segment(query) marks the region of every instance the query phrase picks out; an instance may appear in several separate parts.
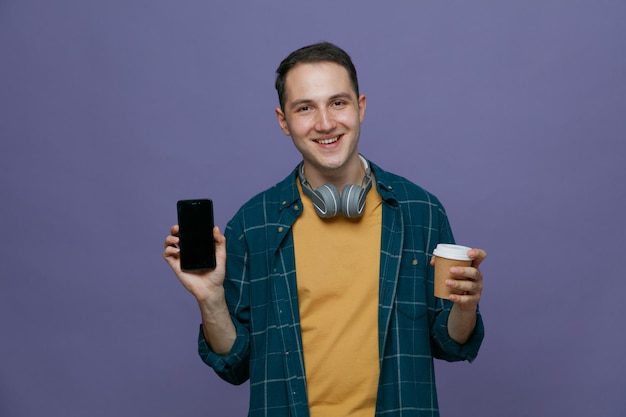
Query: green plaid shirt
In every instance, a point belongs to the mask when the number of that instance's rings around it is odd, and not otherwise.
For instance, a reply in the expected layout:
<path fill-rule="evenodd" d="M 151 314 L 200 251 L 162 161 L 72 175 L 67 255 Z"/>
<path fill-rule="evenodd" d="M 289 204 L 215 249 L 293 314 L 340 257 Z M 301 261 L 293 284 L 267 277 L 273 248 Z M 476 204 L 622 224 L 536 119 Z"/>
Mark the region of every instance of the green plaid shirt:
<path fill-rule="evenodd" d="M 226 381 L 238 385 L 250 379 L 250 403 L 249 416 L 304 417 L 309 415 L 298 306 L 292 226 L 303 209 L 296 183 L 295 169 L 286 179 L 247 202 L 227 225 L 227 278 L 225 282 L 226 299 L 237 331 L 237 338 L 229 355 L 221 356 L 211 351 L 200 330 L 199 352 L 202 359 Z M 371 163 L 377 191 L 383 199 L 378 326 L 379 336 L 380 372 L 376 411 L 376 417 L 439 416 L 432 357 L 449 361 L 472 360 L 476 357 L 484 334 L 482 319 L 479 314 L 476 330 L 468 342 L 459 346 L 447 333 L 447 322 L 452 303 L 433 297 L 433 269 L 428 262 L 437 243 L 453 243 L 454 239 L 443 206 L 432 194 L 403 178 L 387 172 Z"/>

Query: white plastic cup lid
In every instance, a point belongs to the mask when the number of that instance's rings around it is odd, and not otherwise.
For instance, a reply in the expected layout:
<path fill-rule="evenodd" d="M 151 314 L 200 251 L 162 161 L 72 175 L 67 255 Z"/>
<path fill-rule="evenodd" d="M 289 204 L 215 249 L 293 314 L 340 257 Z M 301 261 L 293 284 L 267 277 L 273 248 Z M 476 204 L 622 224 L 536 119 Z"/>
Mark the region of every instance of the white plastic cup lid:
<path fill-rule="evenodd" d="M 457 260 L 472 260 L 467 256 L 467 252 L 472 248 L 465 246 L 450 244 L 438 244 L 436 248 L 434 249 L 433 254 L 438 257 Z"/>

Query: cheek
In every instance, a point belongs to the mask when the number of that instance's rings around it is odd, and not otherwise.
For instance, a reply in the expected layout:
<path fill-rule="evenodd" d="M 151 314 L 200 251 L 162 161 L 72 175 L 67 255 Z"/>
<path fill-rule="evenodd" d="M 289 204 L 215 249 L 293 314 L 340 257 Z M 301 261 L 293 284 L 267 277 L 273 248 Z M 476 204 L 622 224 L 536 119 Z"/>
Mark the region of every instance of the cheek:
<path fill-rule="evenodd" d="M 299 118 L 296 120 L 292 120 L 287 126 L 288 131 L 289 129 L 290 134 L 294 139 L 299 138 L 306 137 L 312 128 L 312 124 L 309 118 Z"/>
<path fill-rule="evenodd" d="M 358 129 L 361 123 L 361 117 L 360 113 L 356 112 L 349 112 L 351 113 L 346 113 L 338 115 L 335 120 L 339 123 L 354 129 Z"/>

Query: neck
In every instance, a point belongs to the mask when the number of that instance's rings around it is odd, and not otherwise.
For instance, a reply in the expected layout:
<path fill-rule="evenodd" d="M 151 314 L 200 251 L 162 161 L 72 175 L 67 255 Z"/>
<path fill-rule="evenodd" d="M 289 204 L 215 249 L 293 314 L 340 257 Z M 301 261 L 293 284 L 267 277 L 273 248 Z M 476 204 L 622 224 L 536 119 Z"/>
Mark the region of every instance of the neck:
<path fill-rule="evenodd" d="M 365 176 L 367 162 L 358 154 L 357 158 L 340 168 L 332 170 L 332 169 L 321 171 L 313 169 L 308 169 L 307 171 L 308 164 L 304 163 L 304 172 L 307 181 L 314 190 L 324 184 L 333 184 L 338 190 L 342 190 L 347 184 L 352 184 L 361 185 Z"/>

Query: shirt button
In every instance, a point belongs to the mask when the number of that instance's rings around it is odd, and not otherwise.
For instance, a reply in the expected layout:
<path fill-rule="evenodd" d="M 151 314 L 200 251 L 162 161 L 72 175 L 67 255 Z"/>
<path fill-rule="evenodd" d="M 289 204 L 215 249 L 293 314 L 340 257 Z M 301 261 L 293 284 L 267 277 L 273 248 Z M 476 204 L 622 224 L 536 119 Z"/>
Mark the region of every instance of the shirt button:
<path fill-rule="evenodd" d="M 278 233 L 282 233 L 283 231 L 283 227 L 281 226 L 282 227 L 278 227 Z"/>
<path fill-rule="evenodd" d="M 294 208 L 297 212 L 300 208 L 299 205 L 295 205 Z"/>
<path fill-rule="evenodd" d="M 283 205 L 281 206 L 286 206 L 287 205 L 287 201 L 283 201 L 281 204 Z"/>
<path fill-rule="evenodd" d="M 418 261 L 417 259 L 413 259 L 412 262 L 413 265 L 418 265 Z"/>
<path fill-rule="evenodd" d="M 393 188 L 392 186 L 388 186 L 387 189 L 391 191 Z"/>

